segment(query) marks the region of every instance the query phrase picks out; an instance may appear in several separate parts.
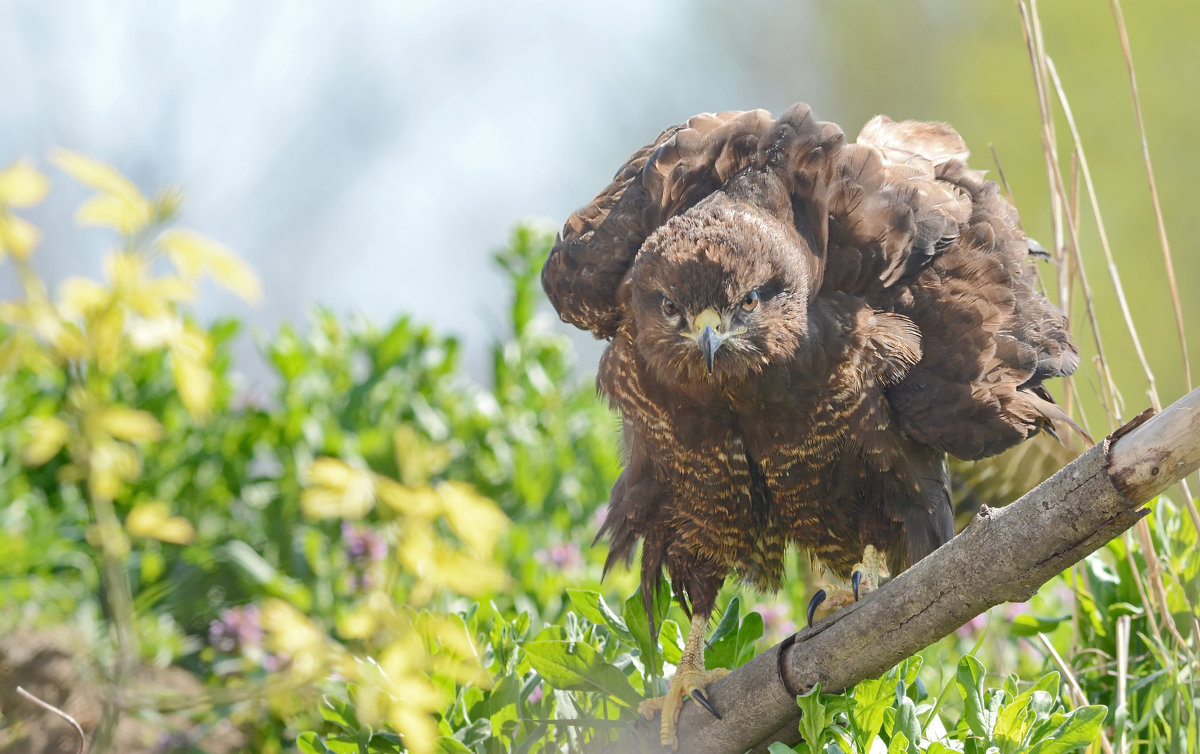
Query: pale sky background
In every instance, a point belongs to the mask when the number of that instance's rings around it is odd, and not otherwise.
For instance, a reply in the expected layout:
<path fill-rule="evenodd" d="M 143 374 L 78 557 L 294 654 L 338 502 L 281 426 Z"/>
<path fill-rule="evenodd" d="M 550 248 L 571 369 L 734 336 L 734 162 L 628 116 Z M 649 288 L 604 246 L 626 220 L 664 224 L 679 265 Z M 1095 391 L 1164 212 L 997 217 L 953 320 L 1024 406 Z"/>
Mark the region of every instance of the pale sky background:
<path fill-rule="evenodd" d="M 100 275 L 99 254 L 110 239 L 100 230 L 75 231 L 67 221 L 84 194 L 44 160 L 51 147 L 65 147 L 110 162 L 148 191 L 176 183 L 187 190 L 182 223 L 227 244 L 252 263 L 263 279 L 265 300 L 255 309 L 224 293 L 210 292 L 198 308 L 203 318 L 230 313 L 249 320 L 252 334 L 272 332 L 284 320 L 302 325 L 314 304 L 365 314 L 382 326 L 404 312 L 464 337 L 469 366 L 479 372 L 492 335 L 500 331 L 504 295 L 489 259 L 518 218 L 542 218 L 555 227 L 604 186 L 627 156 L 663 129 L 697 112 L 762 107 L 778 112 L 799 99 L 852 134 L 874 113 L 953 121 L 974 146 L 977 166 L 991 168 L 989 142 L 1013 160 L 1014 181 L 1044 184 L 1033 92 L 1017 17 L 1011 1 L 973 5 L 930 0 L 909 4 L 789 2 L 519 0 L 515 2 L 317 2 L 181 0 L 177 2 L 0 0 L 0 166 L 22 155 L 33 156 L 55 181 L 50 201 L 29 216 L 48 231 L 36 264 L 53 282 L 74 274 Z M 1099 55 L 1111 80 L 1102 101 L 1120 105 L 1122 128 L 1130 123 L 1119 54 L 1105 4 L 1091 16 L 1063 12 L 1046 33 L 1064 49 L 1064 76 L 1077 90 L 1099 75 L 1087 55 Z M 0 297 L 17 291 L 11 272 L 0 268 Z M 240 349 L 241 363 L 255 373 L 248 338 Z M 1024 173 L 1016 163 L 1027 154 L 1033 167 Z M 1154 45 L 1137 48 L 1154 58 Z M 1055 23 L 1069 31 L 1055 38 Z"/>
<path fill-rule="evenodd" d="M 698 111 L 787 104 L 802 93 L 811 98 L 819 88 L 799 73 L 775 102 L 765 102 L 723 43 L 684 2 L 446 2 L 304 3 L 282 2 L 84 2 L 67 6 L 33 0 L 0 3 L 0 165 L 29 154 L 46 167 L 45 154 L 59 145 L 112 163 L 148 191 L 173 183 L 186 187 L 183 223 L 227 244 L 250 261 L 264 280 L 265 301 L 253 310 L 228 294 L 209 293 L 198 309 L 204 317 L 232 311 L 271 331 L 282 321 L 301 323 L 314 303 L 365 314 L 382 325 L 405 311 L 465 336 L 469 358 L 478 363 L 504 304 L 489 257 L 518 218 L 543 218 L 556 226 L 603 187 L 624 159 L 664 127 Z M 71 274 L 97 274 L 106 233 L 61 227 L 83 194 L 52 168 L 53 199 L 30 216 L 48 232 L 37 266 L 54 281 Z M 6 271 L 0 293 L 12 296 L 16 283 Z"/>

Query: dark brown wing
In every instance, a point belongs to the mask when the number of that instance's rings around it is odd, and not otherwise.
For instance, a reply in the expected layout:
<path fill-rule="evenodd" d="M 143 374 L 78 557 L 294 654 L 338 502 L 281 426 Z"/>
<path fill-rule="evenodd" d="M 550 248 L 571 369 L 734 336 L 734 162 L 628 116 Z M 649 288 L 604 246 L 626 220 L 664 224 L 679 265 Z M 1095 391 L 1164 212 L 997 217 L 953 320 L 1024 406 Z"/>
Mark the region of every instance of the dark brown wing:
<path fill-rule="evenodd" d="M 612 183 L 589 204 L 569 217 L 542 271 L 543 286 L 562 319 L 601 338 L 612 338 L 620 323 L 619 293 L 641 244 L 659 226 L 747 173 L 777 177 L 786 194 L 798 200 L 806 224 L 823 248 L 825 207 L 819 201 L 828 156 L 840 145 L 843 135 L 836 125 L 814 120 L 808 107 L 800 103 L 775 121 L 765 109 L 696 115 L 681 126 L 668 127 L 653 143 L 638 150 L 616 174 Z"/>
<path fill-rule="evenodd" d="M 907 315 L 921 330 L 923 357 L 905 378 L 887 391 L 896 422 L 913 439 L 963 459 L 981 458 L 1007 449 L 1054 421 L 1070 422 L 1041 386 L 1045 380 L 1074 372 L 1079 356 L 1068 335 L 1066 317 L 1038 291 L 1036 274 L 1029 257 L 1030 242 L 1018 227 L 1015 211 L 1001 195 L 997 186 L 966 166 L 967 149 L 957 134 L 945 124 L 891 121 L 880 116 L 866 125 L 857 143 L 842 149 L 830 194 L 830 235 L 825 288 L 861 294 L 875 308 Z"/>

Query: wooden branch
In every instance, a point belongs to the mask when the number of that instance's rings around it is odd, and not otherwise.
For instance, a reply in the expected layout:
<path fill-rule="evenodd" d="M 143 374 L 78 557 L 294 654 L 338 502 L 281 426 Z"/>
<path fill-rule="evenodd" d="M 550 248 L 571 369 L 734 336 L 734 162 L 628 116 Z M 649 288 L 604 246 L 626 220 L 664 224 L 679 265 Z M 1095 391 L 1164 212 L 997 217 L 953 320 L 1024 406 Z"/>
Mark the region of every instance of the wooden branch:
<path fill-rule="evenodd" d="M 703 753 L 761 751 L 771 740 L 796 741 L 799 712 L 794 697 L 820 683 L 823 691 L 838 692 L 880 675 L 900 661 L 961 627 L 967 621 L 999 603 L 1028 601 L 1043 584 L 1123 532 L 1149 512 L 1140 506 L 1200 466 L 1200 387 L 1155 416 L 1147 410 L 1013 504 L 1000 509 L 984 508 L 961 534 L 863 600 L 820 621 L 759 656 L 709 688 L 709 698 L 724 717 L 719 721 L 695 704 L 684 704 L 679 723 L 679 751 Z M 660 751 L 657 721 L 640 721 L 624 732 L 619 743 L 596 749 L 600 751 Z"/>

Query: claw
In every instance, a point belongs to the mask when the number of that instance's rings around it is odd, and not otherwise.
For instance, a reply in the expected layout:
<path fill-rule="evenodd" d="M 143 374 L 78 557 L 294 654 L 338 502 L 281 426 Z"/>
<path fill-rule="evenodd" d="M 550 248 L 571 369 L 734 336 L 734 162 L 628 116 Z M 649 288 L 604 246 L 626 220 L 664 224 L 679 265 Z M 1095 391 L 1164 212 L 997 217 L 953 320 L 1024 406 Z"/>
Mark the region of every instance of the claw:
<path fill-rule="evenodd" d="M 808 628 L 812 626 L 815 612 L 819 606 L 827 597 L 825 589 L 819 589 L 813 596 L 808 604 L 806 614 Z"/>
<path fill-rule="evenodd" d="M 862 571 L 856 570 L 852 573 L 851 580 L 855 601 L 858 601 L 860 597 L 860 585 L 863 575 Z"/>
<path fill-rule="evenodd" d="M 691 698 L 703 707 L 718 720 L 722 719 L 721 715 L 716 710 L 712 704 L 700 690 L 694 690 L 690 692 Z"/>

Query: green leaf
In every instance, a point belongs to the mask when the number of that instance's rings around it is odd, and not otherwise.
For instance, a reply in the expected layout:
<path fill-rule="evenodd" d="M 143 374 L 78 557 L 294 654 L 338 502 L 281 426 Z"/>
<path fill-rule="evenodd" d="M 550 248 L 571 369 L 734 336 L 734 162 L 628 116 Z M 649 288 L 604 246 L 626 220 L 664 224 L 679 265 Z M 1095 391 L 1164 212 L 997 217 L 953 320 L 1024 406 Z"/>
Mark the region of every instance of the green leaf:
<path fill-rule="evenodd" d="M 326 696 L 319 708 L 323 719 L 337 726 L 347 733 L 354 734 L 360 726 L 356 716 L 356 711 L 354 707 L 345 701 L 335 697 Z"/>
<path fill-rule="evenodd" d="M 984 683 L 985 671 L 983 666 L 974 656 L 966 655 L 961 658 L 956 673 L 956 684 L 965 704 L 964 717 L 972 733 L 990 742 L 995 724 L 995 716 L 985 704 L 984 697 Z"/>
<path fill-rule="evenodd" d="M 908 754 L 911 749 L 908 739 L 903 733 L 897 732 L 893 736 L 887 750 L 887 754 Z"/>
<path fill-rule="evenodd" d="M 308 611 L 312 605 L 312 596 L 310 591 L 301 583 L 281 573 L 248 544 L 240 540 L 232 540 L 214 550 L 218 557 L 225 560 L 233 566 L 246 578 L 269 595 L 283 599 L 291 604 L 302 612 Z"/>
<path fill-rule="evenodd" d="M 1023 749 L 1026 738 L 1034 721 L 1033 711 L 1029 709 L 1031 697 L 1023 696 L 1002 707 L 996 721 L 994 729 L 994 740 L 1000 747 L 1002 754 L 1014 754 Z"/>
<path fill-rule="evenodd" d="M 624 621 L 613 612 L 600 593 L 591 590 L 568 588 L 566 592 L 572 604 L 581 615 L 593 623 L 599 625 L 605 625 L 624 642 L 630 644 L 634 643 L 633 637 Z"/>
<path fill-rule="evenodd" d="M 663 673 L 663 660 L 646 613 L 640 589 L 624 603 L 624 619 L 634 643 L 638 649 L 644 666 L 648 674 L 654 677 L 661 677 Z"/>
<path fill-rule="evenodd" d="M 469 749 L 474 745 L 480 744 L 492 738 L 493 726 L 491 719 L 485 717 L 474 720 L 470 725 L 458 729 L 454 735 L 455 740 L 460 742 Z"/>
<path fill-rule="evenodd" d="M 797 697 L 797 704 L 801 711 L 801 717 L 799 725 L 799 731 L 805 743 L 809 746 L 814 753 L 824 750 L 825 737 L 824 732 L 827 723 L 825 706 L 821 698 L 820 684 L 816 683 L 808 692 Z"/>
<path fill-rule="evenodd" d="M 712 633 L 710 639 L 710 643 L 715 643 L 734 633 L 739 623 L 740 603 L 740 597 L 735 595 L 728 604 L 717 626 Z"/>
<path fill-rule="evenodd" d="M 518 702 L 520 689 L 518 676 L 514 674 L 506 674 L 497 682 L 484 701 L 482 714 L 489 717 Z"/>
<path fill-rule="evenodd" d="M 472 754 L 472 750 L 459 741 L 451 737 L 446 736 L 442 736 L 435 740 L 435 749 L 436 754 Z"/>
<path fill-rule="evenodd" d="M 776 741 L 771 743 L 768 749 L 769 754 L 794 754 L 797 750 L 779 741 Z"/>
<path fill-rule="evenodd" d="M 358 754 L 359 749 L 357 740 L 351 740 L 343 736 L 329 737 L 325 739 L 325 743 L 329 750 L 335 754 Z"/>
<path fill-rule="evenodd" d="M 764 625 L 762 617 L 757 611 L 750 611 L 742 621 L 737 634 L 737 639 L 734 652 L 734 664 L 730 668 L 740 667 L 755 656 L 755 644 L 764 634 Z"/>
<path fill-rule="evenodd" d="M 1032 636 L 1043 633 L 1050 633 L 1067 618 L 1042 618 L 1027 614 L 1019 614 L 1012 619 L 1009 624 L 1009 632 L 1016 636 Z"/>
<path fill-rule="evenodd" d="M 1107 707 L 1103 705 L 1090 705 L 1077 708 L 1067 715 L 1059 725 L 1042 741 L 1037 743 L 1029 750 L 1029 754 L 1061 754 L 1091 744 L 1097 738 L 1102 724 L 1107 714 Z"/>
<path fill-rule="evenodd" d="M 853 690 L 852 694 L 856 703 L 851 720 L 858 748 L 864 752 L 869 751 L 883 726 L 886 712 L 891 707 L 894 697 L 889 688 L 889 684 L 883 678 L 874 680 L 860 682 Z"/>
<path fill-rule="evenodd" d="M 920 740 L 921 733 L 916 713 L 916 706 L 912 699 L 907 696 L 905 685 L 901 680 L 896 683 L 896 703 L 897 709 L 893 726 L 893 742 L 898 735 L 908 741 L 907 750 L 908 754 L 920 754 L 917 745 Z"/>
<path fill-rule="evenodd" d="M 660 630 L 660 647 L 665 661 L 673 665 L 678 665 L 682 658 L 682 646 L 685 640 L 678 624 L 673 619 L 665 619 Z"/>
<path fill-rule="evenodd" d="M 717 626 L 709 638 L 709 646 L 706 652 L 706 667 L 710 669 L 721 667 L 730 668 L 734 667 L 738 645 L 740 598 L 735 595 L 728 604 Z"/>
<path fill-rule="evenodd" d="M 318 734 L 310 731 L 302 733 L 296 740 L 297 748 L 304 754 L 331 754 L 331 750 L 326 746 Z"/>
<path fill-rule="evenodd" d="M 642 700 L 621 670 L 602 660 L 591 646 L 580 642 L 549 640 L 523 642 L 521 646 L 534 669 L 555 689 L 601 692 L 629 706 L 634 706 Z"/>

